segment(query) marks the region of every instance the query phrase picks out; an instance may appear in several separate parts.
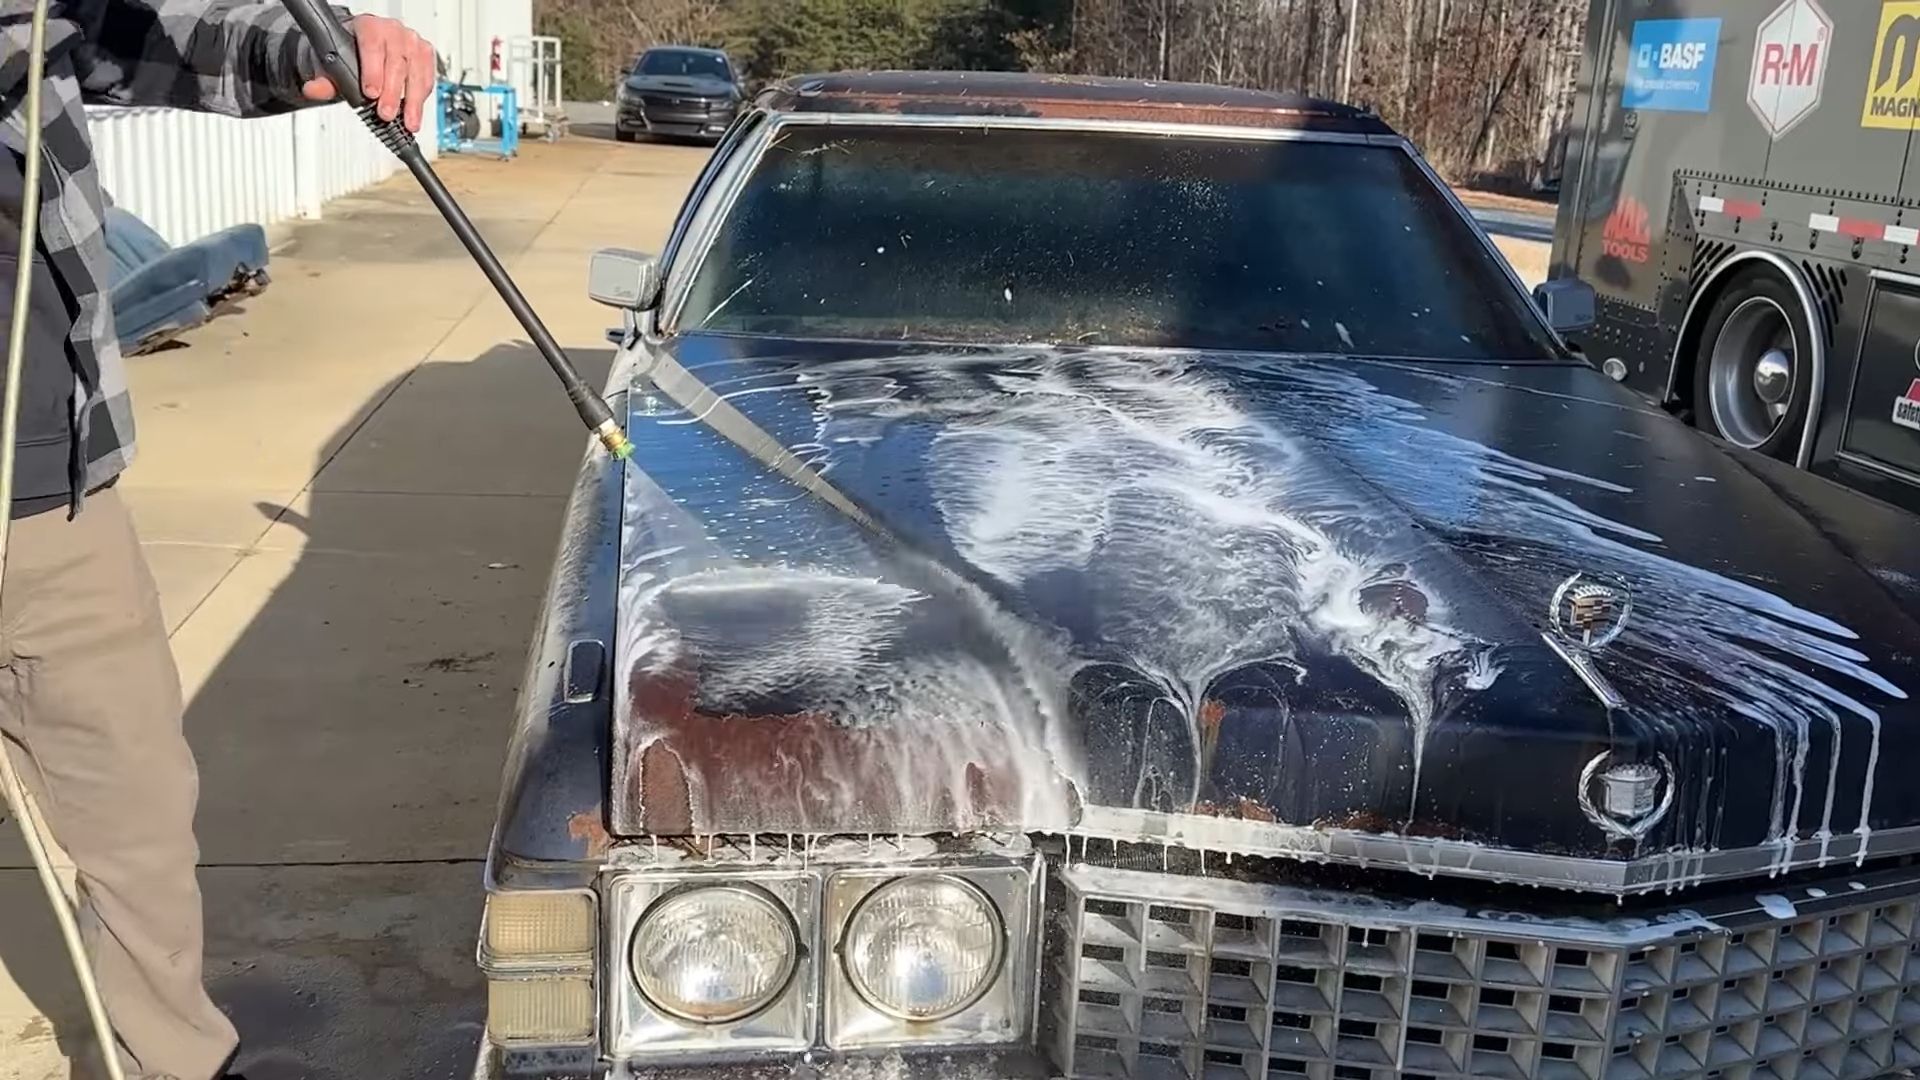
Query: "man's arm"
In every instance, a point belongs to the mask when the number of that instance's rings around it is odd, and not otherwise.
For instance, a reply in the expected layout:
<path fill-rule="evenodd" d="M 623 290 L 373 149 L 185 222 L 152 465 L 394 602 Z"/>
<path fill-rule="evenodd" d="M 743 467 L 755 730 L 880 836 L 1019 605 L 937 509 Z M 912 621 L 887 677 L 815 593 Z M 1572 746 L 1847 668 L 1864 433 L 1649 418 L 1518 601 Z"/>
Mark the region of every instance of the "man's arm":
<path fill-rule="evenodd" d="M 80 26 L 82 43 L 75 51 L 76 67 L 87 99 L 117 105 L 164 105 L 245 117 L 278 113 L 335 97 L 333 87 L 316 69 L 312 51 L 285 6 L 272 0 L 66 0 L 67 15 Z M 360 15 L 349 23 L 358 44 L 364 89 L 386 119 L 405 112 L 409 128 L 418 129 L 422 102 L 432 93 L 436 73 L 431 46 L 395 20 Z"/>

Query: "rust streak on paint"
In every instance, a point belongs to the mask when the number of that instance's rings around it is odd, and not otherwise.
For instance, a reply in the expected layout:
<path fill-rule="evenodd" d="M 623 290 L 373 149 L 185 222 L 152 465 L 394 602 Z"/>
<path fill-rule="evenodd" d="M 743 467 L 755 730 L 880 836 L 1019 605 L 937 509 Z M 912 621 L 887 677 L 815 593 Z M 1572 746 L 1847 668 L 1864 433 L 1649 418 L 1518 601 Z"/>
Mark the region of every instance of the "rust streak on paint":
<path fill-rule="evenodd" d="M 571 815 L 568 820 L 568 833 L 570 838 L 584 845 L 586 857 L 597 858 L 605 854 L 612 842 L 604 823 L 602 807 L 596 806 Z"/>
<path fill-rule="evenodd" d="M 683 670 L 661 672 L 636 672 L 630 680 L 632 707 L 656 736 L 626 764 L 626 792 L 642 810 L 642 822 L 649 832 L 666 835 L 698 833 L 714 821 L 756 820 L 772 832 L 851 827 L 861 821 L 907 821 L 944 827 L 991 827 L 1016 819 L 1020 791 L 1016 764 L 1011 757 L 964 762 L 963 807 L 946 795 L 933 807 L 908 804 L 923 793 L 902 786 L 891 773 L 873 771 L 871 762 L 888 760 L 898 749 L 893 732 L 848 727 L 824 713 L 754 714 L 705 712 L 698 708 L 694 678 Z M 938 756 L 939 746 L 928 747 L 929 761 Z M 930 812 L 936 820 L 919 822 Z"/>
<path fill-rule="evenodd" d="M 1239 799 L 1239 816 L 1244 819 L 1271 823 L 1277 821 L 1277 816 L 1272 809 L 1257 801 L 1244 796 Z"/>

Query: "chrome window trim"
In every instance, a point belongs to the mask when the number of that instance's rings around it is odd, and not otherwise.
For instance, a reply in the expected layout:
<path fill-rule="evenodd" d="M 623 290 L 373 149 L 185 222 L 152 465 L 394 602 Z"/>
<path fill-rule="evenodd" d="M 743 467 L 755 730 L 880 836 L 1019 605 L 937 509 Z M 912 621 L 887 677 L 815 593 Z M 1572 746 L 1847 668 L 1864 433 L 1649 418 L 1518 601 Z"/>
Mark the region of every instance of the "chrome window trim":
<path fill-rule="evenodd" d="M 1861 375 L 1861 357 L 1856 354 L 1852 384 L 1848 389 L 1848 398 L 1841 422 L 1835 457 L 1847 464 L 1862 468 L 1898 482 L 1920 487 L 1920 475 L 1897 466 L 1882 462 L 1846 448 L 1848 434 L 1853 416 L 1852 407 Z M 1866 310 L 1870 319 L 1876 289 L 1872 288 L 1873 283 L 1882 282 L 1912 290 L 1920 290 L 1920 275 L 1876 268 L 1869 271 L 1870 291 Z M 1864 353 L 1867 329 L 1863 325 L 1860 338 L 1861 346 L 1860 353 Z"/>
<path fill-rule="evenodd" d="M 1920 288 L 1920 275 L 1875 268 L 1869 271 L 1869 279 L 1874 280 L 1882 280 L 1911 287 Z"/>
<path fill-rule="evenodd" d="M 717 176 L 724 171 L 733 154 L 733 149 L 750 137 L 764 115 L 751 111 L 744 111 L 736 119 L 715 147 L 710 158 L 697 175 L 681 207 L 670 226 L 669 234 L 660 251 L 659 258 L 663 274 L 670 267 Z"/>
<path fill-rule="evenodd" d="M 684 226 L 672 237 L 663 253 L 665 271 L 659 315 L 653 320 L 650 338 L 657 341 L 677 332 L 680 313 L 685 304 L 693 282 L 715 242 L 720 224 L 729 217 L 747 177 L 757 168 L 779 125 L 770 117 L 743 132 L 735 150 L 727 160 L 719 160 L 703 195 L 697 193 L 685 218 Z M 690 258 L 681 258 L 682 251 L 691 253 Z"/>
<path fill-rule="evenodd" d="M 818 113 L 767 113 L 766 119 L 725 165 L 701 203 L 688 217 L 688 227 L 667 250 L 668 264 L 660 316 L 655 322 L 655 341 L 681 332 L 681 320 L 693 283 L 716 241 L 720 223 L 730 217 L 745 185 L 781 133 L 788 127 L 905 127 L 968 130 L 1044 130 L 1211 138 L 1229 141 L 1312 142 L 1397 149 L 1408 156 L 1478 241 L 1483 255 L 1491 259 L 1520 298 L 1527 317 L 1568 355 L 1566 343 L 1539 311 L 1523 281 L 1454 192 L 1403 135 L 1160 122 L 1038 117 L 1000 117 Z M 693 253 L 686 261 L 676 257 L 682 249 Z"/>
<path fill-rule="evenodd" d="M 1836 457 L 1848 464 L 1881 474 L 1888 478 L 1914 486 L 1920 487 L 1920 475 L 1875 460 L 1854 452 L 1842 449 L 1836 452 Z"/>
<path fill-rule="evenodd" d="M 1793 290 L 1810 329 L 1810 363 L 1812 378 L 1807 416 L 1794 464 L 1803 469 L 1808 467 L 1824 401 L 1825 380 L 1827 376 L 1826 349 L 1815 314 L 1816 308 L 1811 289 L 1801 271 L 1784 257 L 1774 252 L 1760 249 L 1748 249 L 1734 253 L 1714 267 L 1694 290 L 1685 310 L 1669 361 L 1669 369 L 1662 403 L 1673 400 L 1678 374 L 1682 346 L 1698 312 L 1701 300 L 1731 266 L 1758 259 L 1784 276 Z"/>

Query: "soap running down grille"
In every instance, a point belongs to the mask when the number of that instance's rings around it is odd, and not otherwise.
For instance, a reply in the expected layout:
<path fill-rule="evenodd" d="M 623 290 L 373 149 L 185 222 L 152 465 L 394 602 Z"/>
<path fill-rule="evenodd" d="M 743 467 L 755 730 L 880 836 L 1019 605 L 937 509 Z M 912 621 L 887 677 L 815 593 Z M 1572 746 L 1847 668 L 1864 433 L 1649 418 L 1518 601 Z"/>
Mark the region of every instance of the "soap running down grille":
<path fill-rule="evenodd" d="M 1905 900 L 1823 912 L 1817 917 L 1691 932 L 1645 948 L 1620 947 L 1618 936 L 1584 944 L 1561 928 L 1545 943 L 1506 921 L 1452 918 L 1443 931 L 1394 911 L 1358 922 L 1335 905 L 1235 909 L 1154 902 L 1151 888 L 1132 896 L 1090 894 L 1064 873 L 1053 880 L 1053 933 L 1045 972 L 1046 1046 L 1067 1076 L 1179 1080 L 1373 1080 L 1407 1077 L 1609 1080 L 1694 1077 L 1730 1080 L 1830 1080 L 1873 1077 L 1920 1062 L 1920 945 L 1914 941 L 1916 904 Z"/>

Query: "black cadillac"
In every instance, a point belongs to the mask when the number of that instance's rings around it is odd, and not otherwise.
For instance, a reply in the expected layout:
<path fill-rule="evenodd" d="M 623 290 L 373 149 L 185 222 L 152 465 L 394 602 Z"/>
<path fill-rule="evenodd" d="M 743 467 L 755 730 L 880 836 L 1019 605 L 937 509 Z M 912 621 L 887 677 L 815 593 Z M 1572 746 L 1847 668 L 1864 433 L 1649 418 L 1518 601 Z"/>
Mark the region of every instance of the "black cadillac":
<path fill-rule="evenodd" d="M 1159 1077 L 1865 1077 L 1920 1063 L 1920 789 L 1900 779 L 1920 754 L 1920 557 L 1904 512 L 1695 432 L 1585 365 L 1557 335 L 1591 311 L 1578 285 L 1530 297 L 1409 143 L 1369 114 L 1314 100 L 1208 87 L 1006 75 L 875 74 L 799 78 L 766 92 L 730 127 L 657 258 L 612 249 L 594 257 L 592 293 L 626 312 L 610 392 L 638 449 L 631 467 L 590 452 L 579 474 L 518 717 L 489 864 L 480 960 L 490 984 L 481 1076 L 895 1074 Z"/>

